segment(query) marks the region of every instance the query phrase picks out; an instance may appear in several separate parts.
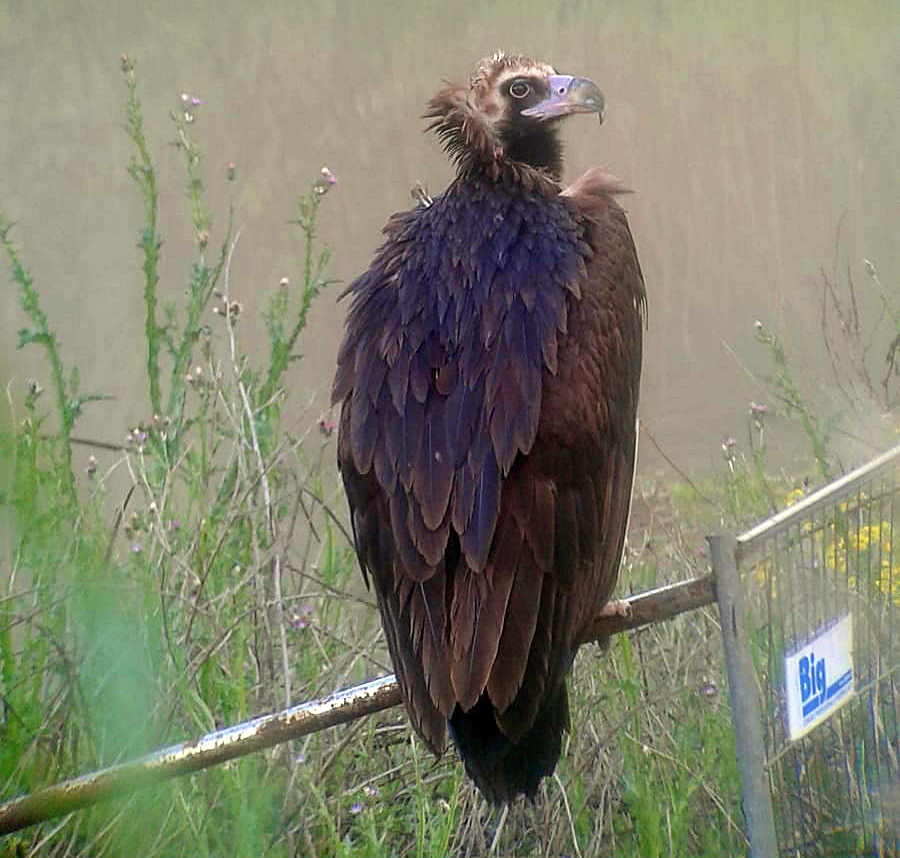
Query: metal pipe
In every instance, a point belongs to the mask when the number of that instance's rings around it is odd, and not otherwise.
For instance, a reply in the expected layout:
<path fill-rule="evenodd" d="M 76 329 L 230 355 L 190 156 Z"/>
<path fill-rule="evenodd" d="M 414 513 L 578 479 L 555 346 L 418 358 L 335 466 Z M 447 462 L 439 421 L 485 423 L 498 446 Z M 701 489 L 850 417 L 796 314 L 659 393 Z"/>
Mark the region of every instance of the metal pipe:
<path fill-rule="evenodd" d="M 626 616 L 599 616 L 594 619 L 585 634 L 581 637 L 579 644 L 602 640 L 619 633 L 664 621 L 687 611 L 712 604 L 716 598 L 714 576 L 708 575 L 668 585 L 624 599 L 628 608 Z"/>
<path fill-rule="evenodd" d="M 0 806 L 0 836 L 28 826 L 180 775 L 205 769 L 241 756 L 400 704 L 400 691 L 392 674 L 337 693 L 325 699 L 302 704 L 207 734 L 196 741 L 185 742 L 156 751 L 143 757 L 68 780 L 7 802 Z"/>
<path fill-rule="evenodd" d="M 232 759 L 395 706 L 402 701 L 394 675 L 388 675 L 337 693 L 327 698 L 298 705 L 210 733 L 192 742 L 185 742 L 156 751 L 140 758 L 83 775 L 8 801 L 0 806 L 0 836 L 5 834 L 177 776 L 205 769 Z M 704 577 L 663 587 L 625 600 L 629 607 L 628 617 L 600 617 L 591 626 L 592 639 L 606 638 L 619 632 L 659 621 L 713 602 L 715 595 L 712 577 Z"/>

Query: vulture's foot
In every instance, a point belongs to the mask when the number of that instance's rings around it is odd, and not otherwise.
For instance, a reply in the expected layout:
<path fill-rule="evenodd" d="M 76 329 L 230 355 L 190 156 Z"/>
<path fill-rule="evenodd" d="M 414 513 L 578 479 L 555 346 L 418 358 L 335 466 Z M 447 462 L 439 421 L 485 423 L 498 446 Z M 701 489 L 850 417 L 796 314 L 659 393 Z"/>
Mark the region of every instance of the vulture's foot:
<path fill-rule="evenodd" d="M 632 614 L 631 606 L 627 600 L 611 600 L 602 607 L 599 613 L 599 617 L 617 617 L 630 618 Z"/>

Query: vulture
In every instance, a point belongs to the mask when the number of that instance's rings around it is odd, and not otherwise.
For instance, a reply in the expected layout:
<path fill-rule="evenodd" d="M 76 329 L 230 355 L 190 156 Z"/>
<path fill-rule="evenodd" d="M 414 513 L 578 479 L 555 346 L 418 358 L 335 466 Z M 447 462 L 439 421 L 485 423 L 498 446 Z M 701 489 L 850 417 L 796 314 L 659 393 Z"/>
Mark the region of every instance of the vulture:
<path fill-rule="evenodd" d="M 333 403 L 340 406 L 338 461 L 349 504 L 356 551 L 367 585 L 373 586 L 402 697 L 415 731 L 436 755 L 444 750 L 448 730 L 473 781 L 493 804 L 534 795 L 542 778 L 554 773 L 569 722 L 566 677 L 592 618 L 624 607 L 610 600 L 623 550 L 634 472 L 645 293 L 643 279 L 626 215 L 616 199 L 626 189 L 598 168 L 563 188 L 560 123 L 574 113 L 603 114 L 604 97 L 592 80 L 557 73 L 552 66 L 518 55 L 496 54 L 480 62 L 466 85 L 447 84 L 429 101 L 426 116 L 457 170 L 446 191 L 388 219 L 384 241 L 370 266 L 345 292 L 351 299 L 333 387 Z"/>

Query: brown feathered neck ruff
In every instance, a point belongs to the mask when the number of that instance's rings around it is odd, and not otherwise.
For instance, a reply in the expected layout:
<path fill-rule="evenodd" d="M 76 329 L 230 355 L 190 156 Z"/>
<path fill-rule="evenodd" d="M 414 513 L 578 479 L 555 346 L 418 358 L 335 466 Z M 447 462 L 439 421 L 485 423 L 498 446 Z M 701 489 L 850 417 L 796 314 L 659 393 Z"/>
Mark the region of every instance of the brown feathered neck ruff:
<path fill-rule="evenodd" d="M 559 193 L 562 165 L 562 145 L 555 122 L 532 127 L 527 134 L 517 134 L 507 118 L 500 88 L 503 82 L 513 76 L 554 74 L 553 68 L 520 55 L 507 55 L 499 52 L 480 62 L 466 86 L 449 82 L 430 99 L 424 118 L 431 120 L 427 129 L 435 131 L 446 151 L 456 164 L 458 175 L 464 178 L 485 177 L 491 181 L 517 184 L 527 191 L 549 194 Z"/>

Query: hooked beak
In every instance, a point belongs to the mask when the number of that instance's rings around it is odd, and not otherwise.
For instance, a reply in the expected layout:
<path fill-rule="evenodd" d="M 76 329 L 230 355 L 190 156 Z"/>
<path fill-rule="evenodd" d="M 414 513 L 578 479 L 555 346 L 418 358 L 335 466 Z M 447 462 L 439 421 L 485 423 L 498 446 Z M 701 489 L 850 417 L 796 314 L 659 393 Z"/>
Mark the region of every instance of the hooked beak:
<path fill-rule="evenodd" d="M 535 106 L 522 111 L 522 115 L 533 117 L 542 121 L 554 119 L 577 113 L 597 113 L 602 124 L 604 108 L 604 97 L 598 86 L 590 79 L 563 75 L 551 75 L 548 79 L 550 90 L 549 97 Z"/>

